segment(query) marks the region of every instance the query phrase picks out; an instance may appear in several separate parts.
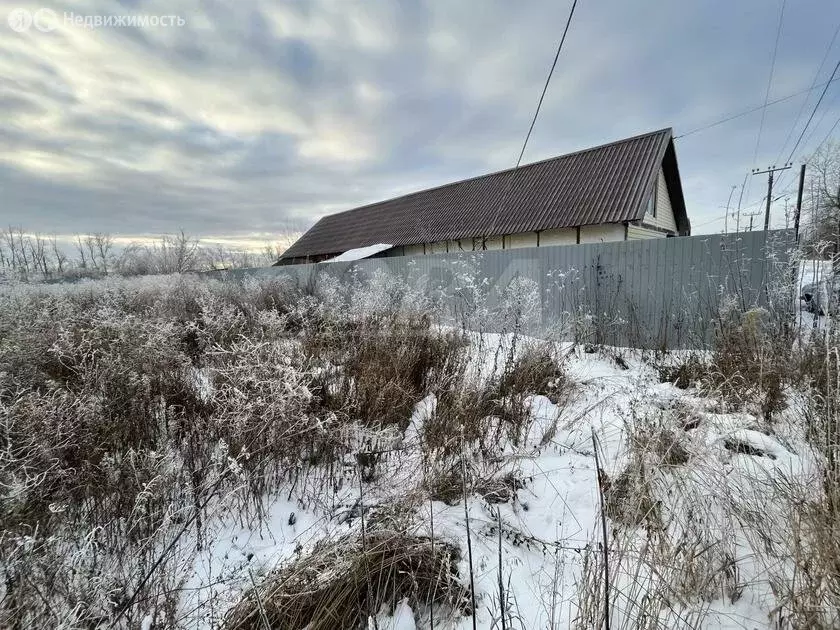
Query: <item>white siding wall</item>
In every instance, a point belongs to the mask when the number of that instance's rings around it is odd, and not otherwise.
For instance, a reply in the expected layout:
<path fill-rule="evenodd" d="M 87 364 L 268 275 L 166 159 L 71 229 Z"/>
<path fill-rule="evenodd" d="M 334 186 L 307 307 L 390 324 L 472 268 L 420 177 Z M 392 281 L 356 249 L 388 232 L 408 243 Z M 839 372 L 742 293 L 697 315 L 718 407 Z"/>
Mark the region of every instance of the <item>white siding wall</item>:
<path fill-rule="evenodd" d="M 633 240 L 653 238 L 666 237 L 666 233 L 655 230 L 648 229 L 640 226 L 628 225 L 627 240 Z"/>
<path fill-rule="evenodd" d="M 503 241 L 501 235 L 496 237 L 490 237 L 486 239 L 486 246 L 485 246 L 487 250 L 498 250 L 503 248 Z M 479 248 L 481 247 L 480 242 L 477 247 Z"/>
<path fill-rule="evenodd" d="M 644 222 L 654 226 L 666 229 L 675 233 L 677 232 L 677 228 L 663 171 L 660 169 L 657 179 L 657 183 L 655 192 L 656 196 L 656 215 L 655 217 L 649 213 L 645 214 Z"/>
<path fill-rule="evenodd" d="M 553 229 L 545 230 L 540 233 L 539 242 L 540 246 L 565 245 L 576 244 L 577 240 L 577 232 L 576 228 L 564 228 L 562 229 Z"/>
<path fill-rule="evenodd" d="M 606 225 L 582 226 L 580 230 L 580 243 L 594 243 L 625 240 L 625 229 L 624 225 L 618 224 L 604 224 Z"/>
<path fill-rule="evenodd" d="M 529 233 L 524 233 L 509 235 L 505 237 L 505 249 L 511 248 L 537 247 L 537 236 L 535 232 L 527 232 Z"/>
<path fill-rule="evenodd" d="M 408 245 L 403 248 L 404 255 L 409 256 L 427 254 L 452 253 L 462 251 L 480 251 L 482 247 L 481 238 L 429 243 L 417 245 Z M 605 225 L 584 226 L 580 228 L 580 243 L 595 243 L 625 240 L 625 228 L 623 224 L 603 224 Z M 577 243 L 577 228 L 562 228 L 541 231 L 539 235 L 539 246 L 572 245 Z M 504 249 L 511 249 L 538 246 L 536 232 L 528 232 L 504 236 Z M 627 238 L 652 238 L 665 235 L 656 231 L 638 227 L 630 226 Z M 503 250 L 503 236 L 487 238 L 486 243 L 486 250 Z"/>

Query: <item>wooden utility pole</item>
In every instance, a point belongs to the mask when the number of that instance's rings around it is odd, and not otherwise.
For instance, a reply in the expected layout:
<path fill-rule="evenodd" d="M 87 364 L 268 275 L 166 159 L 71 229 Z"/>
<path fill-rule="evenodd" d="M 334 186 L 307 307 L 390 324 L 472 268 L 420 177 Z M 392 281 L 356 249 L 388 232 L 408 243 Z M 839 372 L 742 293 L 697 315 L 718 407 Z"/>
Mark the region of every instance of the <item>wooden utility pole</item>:
<path fill-rule="evenodd" d="M 806 164 L 802 164 L 801 166 L 797 202 L 795 212 L 794 224 L 795 236 L 798 243 L 801 212 L 806 169 Z"/>
<path fill-rule="evenodd" d="M 762 215 L 760 211 L 755 211 L 757 212 L 748 213 L 744 213 L 744 218 L 749 217 L 750 221 L 749 229 L 750 233 L 753 229 L 753 221 L 754 217 Z"/>
<path fill-rule="evenodd" d="M 768 231 L 770 223 L 770 209 L 772 201 L 772 193 L 774 178 L 774 173 L 780 171 L 791 169 L 792 164 L 789 163 L 782 167 L 778 167 L 772 166 L 762 172 L 755 168 L 752 172 L 753 175 L 768 174 L 768 188 L 764 227 L 764 231 Z"/>

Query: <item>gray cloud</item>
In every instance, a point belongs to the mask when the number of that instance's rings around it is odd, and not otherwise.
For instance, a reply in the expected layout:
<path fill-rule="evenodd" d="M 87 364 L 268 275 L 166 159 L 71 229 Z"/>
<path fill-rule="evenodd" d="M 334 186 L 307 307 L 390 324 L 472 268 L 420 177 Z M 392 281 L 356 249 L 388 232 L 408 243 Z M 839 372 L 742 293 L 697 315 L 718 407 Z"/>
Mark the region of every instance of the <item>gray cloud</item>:
<path fill-rule="evenodd" d="M 181 15 L 184 27 L 86 29 L 64 24 L 51 33 L 4 31 L 0 43 L 0 185 L 3 222 L 47 232 L 107 231 L 128 236 L 185 230 L 196 235 L 242 237 L 305 228 L 321 215 L 392 195 L 513 165 L 569 9 L 566 3 L 475 0 L 457 2 L 316 0 L 309 2 L 156 0 L 115 4 L 98 1 L 31 5 L 79 15 Z M 674 126 L 677 134 L 763 102 L 778 11 L 761 0 L 694 2 L 604 0 L 580 5 L 526 156 L 528 162 L 661 127 Z M 755 165 L 753 157 L 761 115 L 757 113 L 676 142 L 691 220 L 699 231 L 719 231 L 730 186 L 741 183 L 748 169 L 775 161 L 805 98 L 816 99 L 815 93 L 769 107 Z M 804 0 L 786 13 L 770 98 L 808 87 L 840 16 L 840 6 L 828 0 Z M 798 160 L 814 149 L 840 114 L 840 81 L 828 92 L 812 136 L 795 154 Z M 765 182 L 753 181 L 744 205 L 760 203 Z M 838 41 L 821 73 L 825 81 L 840 53 Z"/>

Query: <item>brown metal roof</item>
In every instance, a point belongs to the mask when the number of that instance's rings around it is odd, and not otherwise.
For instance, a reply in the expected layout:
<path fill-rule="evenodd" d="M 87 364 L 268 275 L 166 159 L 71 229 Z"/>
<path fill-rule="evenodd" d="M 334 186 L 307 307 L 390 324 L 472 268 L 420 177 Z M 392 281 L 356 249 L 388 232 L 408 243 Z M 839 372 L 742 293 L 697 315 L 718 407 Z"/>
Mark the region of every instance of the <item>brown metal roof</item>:
<path fill-rule="evenodd" d="M 607 223 L 621 223 L 643 219 L 646 202 L 653 189 L 660 166 L 664 166 L 679 231 L 683 235 L 689 231 L 672 138 L 672 130 L 668 128 L 654 132 L 512 169 L 481 176 L 375 203 L 322 218 L 284 253 L 281 259 L 332 254 L 377 243 L 388 243 L 396 246 Z"/>

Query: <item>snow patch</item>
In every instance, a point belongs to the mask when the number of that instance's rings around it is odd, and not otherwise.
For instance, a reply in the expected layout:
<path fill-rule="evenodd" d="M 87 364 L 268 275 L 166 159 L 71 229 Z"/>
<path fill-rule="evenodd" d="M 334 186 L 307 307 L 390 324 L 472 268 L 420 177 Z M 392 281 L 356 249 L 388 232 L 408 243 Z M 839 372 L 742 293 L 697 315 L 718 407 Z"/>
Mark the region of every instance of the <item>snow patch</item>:
<path fill-rule="evenodd" d="M 335 257 L 321 262 L 332 262 L 355 261 L 368 258 L 378 253 L 391 249 L 394 245 L 381 243 L 364 247 L 351 249 Z"/>

